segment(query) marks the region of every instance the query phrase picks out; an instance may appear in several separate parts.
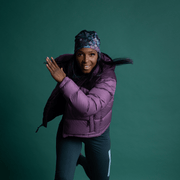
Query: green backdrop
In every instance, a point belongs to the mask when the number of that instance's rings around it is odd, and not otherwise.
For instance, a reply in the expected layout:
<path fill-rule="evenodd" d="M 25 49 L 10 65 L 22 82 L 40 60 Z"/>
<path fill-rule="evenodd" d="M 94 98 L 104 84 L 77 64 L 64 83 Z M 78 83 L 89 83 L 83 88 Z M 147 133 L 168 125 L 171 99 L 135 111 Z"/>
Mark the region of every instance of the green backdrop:
<path fill-rule="evenodd" d="M 117 66 L 116 71 L 118 81 L 113 110 L 113 115 L 111 127 L 112 153 L 111 180 L 180 180 L 180 144 L 179 140 L 180 134 L 180 103 L 180 75 L 179 71 L 180 61 L 180 0 L 90 0 L 41 0 L 1 0 L 0 12 L 1 26 L 0 54 L 1 65 L 0 76 L 1 84 L 0 89 L 1 101 L 0 134 L 0 180 L 49 180 L 54 178 L 55 164 L 55 138 L 60 117 L 48 124 L 48 128 L 41 128 L 36 135 L 35 130 L 41 124 L 44 105 L 56 83 L 52 78 L 43 63 L 47 55 L 55 57 L 65 53 L 73 53 L 74 45 L 74 36 L 80 31 L 84 29 L 96 31 L 101 39 L 101 51 L 109 54 L 112 58 L 128 56 L 134 60 L 134 65 Z M 86 180 L 87 178 L 82 168 L 78 166 L 75 175 L 75 180 Z"/>

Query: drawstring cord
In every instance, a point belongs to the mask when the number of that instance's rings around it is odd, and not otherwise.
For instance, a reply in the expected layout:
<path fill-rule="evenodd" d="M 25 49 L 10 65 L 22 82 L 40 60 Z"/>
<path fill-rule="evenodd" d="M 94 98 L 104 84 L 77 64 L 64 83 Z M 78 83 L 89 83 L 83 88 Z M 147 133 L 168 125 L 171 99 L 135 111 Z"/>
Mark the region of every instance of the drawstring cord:
<path fill-rule="evenodd" d="M 44 125 L 42 124 L 37 128 L 36 133 L 37 133 L 40 127 Z"/>

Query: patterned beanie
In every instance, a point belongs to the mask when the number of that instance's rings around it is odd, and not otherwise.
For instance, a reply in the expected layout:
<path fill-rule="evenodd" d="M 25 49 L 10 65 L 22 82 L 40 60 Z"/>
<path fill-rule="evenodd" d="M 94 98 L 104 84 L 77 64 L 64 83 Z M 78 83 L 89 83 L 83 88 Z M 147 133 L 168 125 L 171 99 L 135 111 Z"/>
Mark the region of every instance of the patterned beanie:
<path fill-rule="evenodd" d="M 82 31 L 78 34 L 75 36 L 75 47 L 74 52 L 75 52 L 80 49 L 83 48 L 91 48 L 95 50 L 100 53 L 100 40 L 96 32 L 94 31 L 90 31 L 84 30 Z"/>

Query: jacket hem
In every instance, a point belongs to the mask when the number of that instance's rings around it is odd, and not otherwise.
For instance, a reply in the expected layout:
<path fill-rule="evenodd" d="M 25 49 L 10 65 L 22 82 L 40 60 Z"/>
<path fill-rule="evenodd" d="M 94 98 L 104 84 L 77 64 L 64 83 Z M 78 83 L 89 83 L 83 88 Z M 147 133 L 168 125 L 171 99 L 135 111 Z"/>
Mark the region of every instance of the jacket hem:
<path fill-rule="evenodd" d="M 75 137 L 84 138 L 88 138 L 97 137 L 103 134 L 107 129 L 110 125 L 110 122 L 105 128 L 98 133 L 96 132 L 84 134 L 75 134 L 77 135 L 71 134 L 67 134 L 63 133 L 63 138 L 70 137 Z"/>

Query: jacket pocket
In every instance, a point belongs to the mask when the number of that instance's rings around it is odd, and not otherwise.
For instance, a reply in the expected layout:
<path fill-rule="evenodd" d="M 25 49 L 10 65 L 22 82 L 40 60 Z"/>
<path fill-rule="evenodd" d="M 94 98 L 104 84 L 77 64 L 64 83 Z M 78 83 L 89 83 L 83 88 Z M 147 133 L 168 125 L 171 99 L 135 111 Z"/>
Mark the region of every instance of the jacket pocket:
<path fill-rule="evenodd" d="M 89 125 L 90 133 L 93 132 L 99 133 L 100 132 L 100 128 L 101 120 L 99 119 L 94 119 L 94 115 L 92 115 L 91 117 L 90 115 L 89 121 Z"/>
<path fill-rule="evenodd" d="M 94 121 L 94 130 L 97 134 L 98 133 L 100 132 L 100 128 L 101 120 L 99 119 L 95 120 Z"/>

